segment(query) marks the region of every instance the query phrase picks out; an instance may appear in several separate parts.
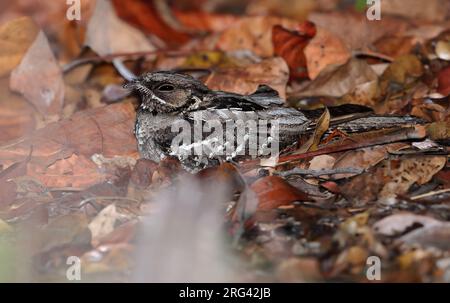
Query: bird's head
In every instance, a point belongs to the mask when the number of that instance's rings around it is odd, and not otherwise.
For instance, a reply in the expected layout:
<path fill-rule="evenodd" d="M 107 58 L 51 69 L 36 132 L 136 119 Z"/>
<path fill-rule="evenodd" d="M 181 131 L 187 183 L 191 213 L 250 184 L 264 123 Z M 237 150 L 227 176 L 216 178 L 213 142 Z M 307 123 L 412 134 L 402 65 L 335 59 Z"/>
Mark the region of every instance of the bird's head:
<path fill-rule="evenodd" d="M 165 113 L 178 112 L 184 109 L 194 97 L 200 98 L 208 92 L 208 88 L 202 83 L 189 75 L 165 71 L 147 73 L 134 80 L 130 81 L 123 86 L 138 94 L 141 100 L 141 108 L 145 110 L 155 111 L 161 113 Z"/>

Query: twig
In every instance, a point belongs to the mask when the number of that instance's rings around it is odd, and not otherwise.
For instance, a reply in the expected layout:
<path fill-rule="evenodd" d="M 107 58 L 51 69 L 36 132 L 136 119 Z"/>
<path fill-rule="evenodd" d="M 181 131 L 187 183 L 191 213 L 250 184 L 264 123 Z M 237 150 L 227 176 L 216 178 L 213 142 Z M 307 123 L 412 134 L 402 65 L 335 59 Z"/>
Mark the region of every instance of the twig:
<path fill-rule="evenodd" d="M 121 200 L 134 202 L 140 205 L 141 201 L 131 198 L 126 197 L 112 196 L 93 196 L 95 197 L 90 197 L 85 199 L 80 202 L 78 208 L 80 208 L 87 204 L 91 203 L 92 201 L 99 200 Z"/>
<path fill-rule="evenodd" d="M 318 177 L 324 175 L 342 174 L 351 173 L 360 174 L 364 172 L 364 170 L 359 168 L 353 168 L 349 167 L 351 168 L 341 168 L 331 169 L 315 170 L 311 170 L 296 168 L 287 171 L 276 173 L 278 175 L 285 177 L 293 175 L 309 175 L 314 177 Z"/>
<path fill-rule="evenodd" d="M 380 53 L 369 51 L 355 51 L 351 54 L 356 57 L 359 56 L 364 56 L 371 57 L 383 60 L 389 62 L 393 62 L 394 60 L 394 58 Z"/>
<path fill-rule="evenodd" d="M 117 58 L 142 57 L 152 55 L 158 55 L 163 54 L 166 56 L 172 56 L 174 57 L 179 56 L 183 56 L 191 54 L 194 52 L 202 52 L 208 50 L 198 50 L 194 51 L 188 50 L 179 51 L 157 50 L 155 51 L 136 52 L 124 53 L 117 53 L 103 56 L 99 56 L 84 58 L 77 59 L 72 61 L 73 62 L 68 63 L 62 67 L 63 73 L 65 73 L 80 65 L 92 63 L 109 62 Z"/>
<path fill-rule="evenodd" d="M 138 77 L 123 64 L 122 58 L 116 58 L 112 60 L 112 64 L 113 64 L 117 71 L 122 77 L 128 81 L 131 81 L 137 78 Z"/>
<path fill-rule="evenodd" d="M 411 197 L 410 200 L 417 200 L 432 196 L 437 195 L 444 193 L 450 192 L 450 189 L 441 189 L 443 190 L 439 190 L 418 195 Z"/>

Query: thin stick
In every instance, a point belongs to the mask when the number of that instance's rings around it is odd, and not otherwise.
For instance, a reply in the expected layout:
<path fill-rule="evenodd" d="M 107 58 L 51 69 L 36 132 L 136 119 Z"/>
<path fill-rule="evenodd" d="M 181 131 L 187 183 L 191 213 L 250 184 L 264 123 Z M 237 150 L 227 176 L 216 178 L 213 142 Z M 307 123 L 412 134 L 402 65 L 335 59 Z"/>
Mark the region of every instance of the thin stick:
<path fill-rule="evenodd" d="M 285 177 L 293 175 L 309 175 L 315 177 L 317 177 L 325 175 L 342 174 L 351 173 L 360 174 L 364 172 L 364 170 L 359 168 L 354 168 L 349 167 L 349 168 L 326 169 L 320 170 L 309 170 L 297 168 L 290 170 L 282 172 L 276 173 L 278 175 Z"/>
<path fill-rule="evenodd" d="M 411 200 L 417 200 L 432 196 L 437 195 L 444 193 L 450 192 L 450 188 L 448 189 L 444 189 L 431 192 L 430 192 L 423 194 L 414 196 L 409 199 Z"/>

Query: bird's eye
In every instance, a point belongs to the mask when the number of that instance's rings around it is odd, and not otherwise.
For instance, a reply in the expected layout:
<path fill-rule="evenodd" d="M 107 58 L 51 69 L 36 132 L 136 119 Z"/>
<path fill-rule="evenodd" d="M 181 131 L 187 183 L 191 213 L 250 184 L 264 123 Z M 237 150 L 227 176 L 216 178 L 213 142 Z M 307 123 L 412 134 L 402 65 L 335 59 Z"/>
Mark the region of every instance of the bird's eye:
<path fill-rule="evenodd" d="M 157 89 L 162 92 L 169 92 L 174 90 L 175 89 L 173 85 L 169 84 L 163 84 L 161 85 L 157 88 Z"/>

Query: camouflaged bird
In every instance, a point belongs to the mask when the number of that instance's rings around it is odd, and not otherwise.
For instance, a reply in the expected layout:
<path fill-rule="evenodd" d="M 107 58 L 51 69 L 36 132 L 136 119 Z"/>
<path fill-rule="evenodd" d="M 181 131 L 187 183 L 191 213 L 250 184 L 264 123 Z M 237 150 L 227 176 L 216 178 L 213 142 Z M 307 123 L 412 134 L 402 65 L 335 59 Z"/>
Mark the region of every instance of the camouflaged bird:
<path fill-rule="evenodd" d="M 267 155 L 267 151 L 276 144 L 280 150 L 297 142 L 300 136 L 313 130 L 314 120 L 323 110 L 303 111 L 287 107 L 276 91 L 265 85 L 260 85 L 254 94 L 244 95 L 227 92 L 211 90 L 201 82 L 188 75 L 165 71 L 144 74 L 124 86 L 138 94 L 141 102 L 137 114 L 135 133 L 138 143 L 138 149 L 142 157 L 158 162 L 163 158 L 169 155 L 177 156 L 185 167 L 194 170 L 218 164 L 221 160 L 231 160 L 238 161 L 253 156 Z M 415 124 L 420 121 L 413 117 L 381 117 L 370 114 L 339 124 L 339 128 L 349 132 L 392 127 L 407 124 Z M 193 133 L 188 134 L 190 142 L 175 142 L 178 134 L 176 125 L 204 125 L 210 121 L 218 122 L 226 132 L 215 135 L 211 128 L 196 138 Z M 226 134 L 229 130 L 228 125 L 242 121 L 246 123 L 268 121 L 267 127 L 253 129 L 242 136 L 236 123 L 232 131 L 240 140 L 241 145 L 230 141 Z M 264 138 L 260 141 L 255 139 L 256 147 L 249 144 L 252 138 Z M 331 114 L 340 110 L 330 110 Z"/>

